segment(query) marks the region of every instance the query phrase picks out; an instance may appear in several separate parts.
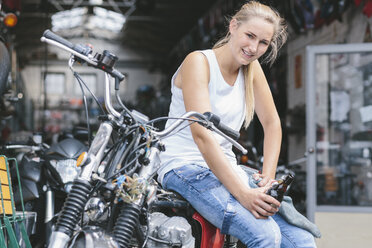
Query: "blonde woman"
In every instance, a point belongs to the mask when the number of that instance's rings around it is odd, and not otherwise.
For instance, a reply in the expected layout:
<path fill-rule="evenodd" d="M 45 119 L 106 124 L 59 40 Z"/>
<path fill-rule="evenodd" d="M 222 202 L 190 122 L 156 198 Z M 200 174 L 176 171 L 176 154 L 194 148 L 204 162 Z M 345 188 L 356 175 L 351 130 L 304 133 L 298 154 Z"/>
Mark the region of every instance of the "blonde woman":
<path fill-rule="evenodd" d="M 177 117 L 188 111 L 196 111 L 202 113 L 209 111 L 219 116 L 222 122 L 238 132 L 245 121 L 246 128 L 256 113 L 264 129 L 264 164 L 258 189 L 249 187 L 247 176 L 238 166 L 230 144 L 197 123 L 164 140 L 166 150 L 161 156 L 162 166 L 158 174 L 158 181 L 167 189 L 176 191 L 189 201 L 196 210 L 224 233 L 235 236 L 248 247 L 315 247 L 313 236 L 307 231 L 289 224 L 277 213 L 280 203 L 265 193 L 274 179 L 281 143 L 281 125 L 268 84 L 258 59 L 263 56 L 263 61 L 272 63 L 276 57 L 278 50 L 286 40 L 286 26 L 278 13 L 269 7 L 252 0 L 244 5 L 230 20 L 227 35 L 215 45 L 213 49 L 193 52 L 188 55 L 172 78 L 172 95 L 169 116 Z M 170 119 L 166 125 L 172 124 Z"/>

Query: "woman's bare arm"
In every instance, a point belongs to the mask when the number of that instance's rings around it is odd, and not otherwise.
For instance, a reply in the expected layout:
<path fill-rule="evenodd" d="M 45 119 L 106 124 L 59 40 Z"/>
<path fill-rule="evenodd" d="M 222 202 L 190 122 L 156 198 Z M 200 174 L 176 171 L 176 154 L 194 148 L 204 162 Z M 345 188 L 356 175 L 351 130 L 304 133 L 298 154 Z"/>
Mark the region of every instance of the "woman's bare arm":
<path fill-rule="evenodd" d="M 257 60 L 253 62 L 254 84 L 255 106 L 255 111 L 259 119 L 264 131 L 264 149 L 263 153 L 264 157 L 263 169 L 262 174 L 264 178 L 259 186 L 262 186 L 266 183 L 271 179 L 275 179 L 275 176 L 277 164 L 281 146 L 282 131 L 280 121 L 273 99 L 271 92 L 264 74 L 260 65 Z"/>

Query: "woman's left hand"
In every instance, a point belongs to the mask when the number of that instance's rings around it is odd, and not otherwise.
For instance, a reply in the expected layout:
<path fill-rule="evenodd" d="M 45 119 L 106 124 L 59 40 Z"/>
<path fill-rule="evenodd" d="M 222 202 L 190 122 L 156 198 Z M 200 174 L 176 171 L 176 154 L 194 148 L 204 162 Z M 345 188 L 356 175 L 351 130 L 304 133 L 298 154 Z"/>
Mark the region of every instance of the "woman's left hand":
<path fill-rule="evenodd" d="M 255 174 L 253 175 L 254 179 L 259 180 L 259 178 L 261 178 L 260 182 L 257 184 L 259 187 L 263 187 L 267 186 L 271 187 L 271 184 L 277 180 L 274 180 L 267 176 L 265 176 L 261 174 Z"/>

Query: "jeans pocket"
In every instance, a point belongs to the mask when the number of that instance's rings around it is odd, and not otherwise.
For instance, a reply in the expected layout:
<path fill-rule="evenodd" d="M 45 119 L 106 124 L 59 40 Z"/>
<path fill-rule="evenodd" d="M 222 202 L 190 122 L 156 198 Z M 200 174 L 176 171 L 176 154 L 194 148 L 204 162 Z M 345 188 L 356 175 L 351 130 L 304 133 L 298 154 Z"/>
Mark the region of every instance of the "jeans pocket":
<path fill-rule="evenodd" d="M 188 184 L 197 191 L 202 192 L 221 186 L 222 184 L 209 168 L 208 168 L 201 166 L 192 164 L 190 165 L 186 165 L 179 168 L 173 170 L 184 182 Z"/>

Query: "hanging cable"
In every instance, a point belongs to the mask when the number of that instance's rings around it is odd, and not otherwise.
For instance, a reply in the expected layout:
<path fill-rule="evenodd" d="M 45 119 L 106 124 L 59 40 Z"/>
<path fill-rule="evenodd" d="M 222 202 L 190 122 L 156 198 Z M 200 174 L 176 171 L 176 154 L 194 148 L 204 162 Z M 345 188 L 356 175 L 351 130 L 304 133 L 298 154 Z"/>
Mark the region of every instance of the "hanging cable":
<path fill-rule="evenodd" d="M 79 74 L 75 71 L 73 71 L 73 73 L 76 79 L 77 77 L 77 80 L 80 80 L 85 87 L 90 93 L 96 102 L 102 113 L 103 114 L 105 114 L 105 112 L 102 106 L 99 102 L 97 97 L 95 95 L 89 88 L 82 79 Z"/>
<path fill-rule="evenodd" d="M 43 103 L 43 111 L 40 111 L 41 115 L 42 113 L 41 120 L 41 128 L 42 128 L 41 132 L 44 134 L 46 122 L 46 115 L 45 113 L 47 109 L 47 96 L 46 85 L 46 81 L 48 70 L 48 46 L 45 42 L 44 53 L 44 67 L 45 69 L 43 77 L 42 85 L 41 89 L 43 89 L 42 95 L 44 96 Z M 46 4 L 44 5 L 45 9 L 44 14 L 45 14 L 44 23 L 45 28 L 49 27 L 48 26 L 48 5 Z"/>
<path fill-rule="evenodd" d="M 180 120 L 178 119 L 191 121 L 193 122 L 197 122 L 204 123 L 206 122 L 204 120 L 200 120 L 191 118 L 172 117 L 168 117 L 166 116 L 164 117 L 159 117 L 151 120 L 146 123 L 148 125 L 150 125 L 157 122 L 171 119 Z"/>
<path fill-rule="evenodd" d="M 80 88 L 82 92 L 83 99 L 86 115 L 87 122 L 88 136 L 88 140 L 89 148 L 91 145 L 91 131 L 90 126 L 89 115 L 88 106 L 84 89 L 82 85 L 82 81 L 80 77 L 79 79 L 77 76 L 77 80 L 79 84 Z"/>
<path fill-rule="evenodd" d="M 136 120 L 131 112 L 124 104 L 121 100 L 120 96 L 118 91 L 115 91 L 115 95 L 118 102 L 120 106 L 124 109 L 125 113 L 127 113 L 131 118 L 133 122 L 136 122 Z"/>

